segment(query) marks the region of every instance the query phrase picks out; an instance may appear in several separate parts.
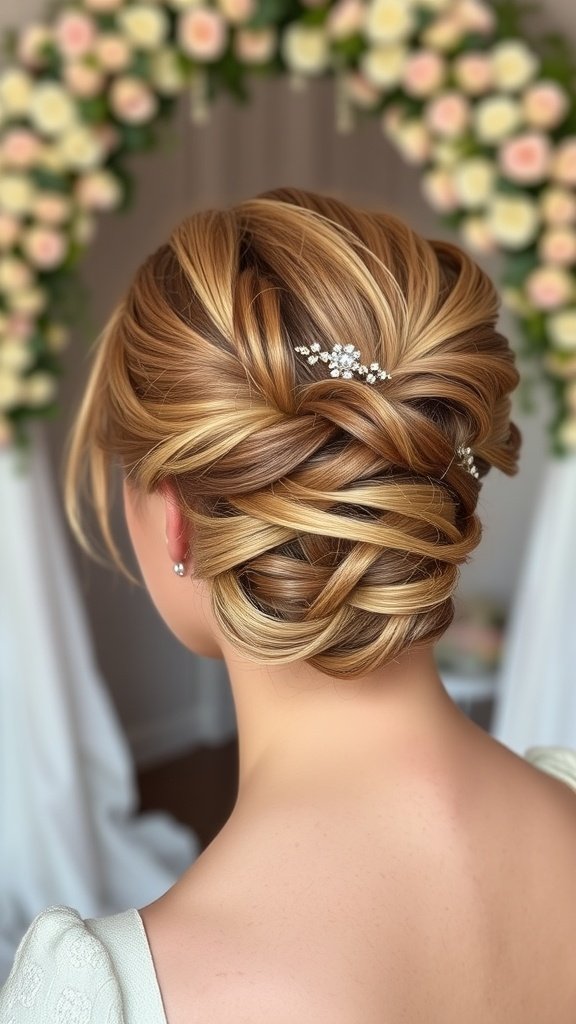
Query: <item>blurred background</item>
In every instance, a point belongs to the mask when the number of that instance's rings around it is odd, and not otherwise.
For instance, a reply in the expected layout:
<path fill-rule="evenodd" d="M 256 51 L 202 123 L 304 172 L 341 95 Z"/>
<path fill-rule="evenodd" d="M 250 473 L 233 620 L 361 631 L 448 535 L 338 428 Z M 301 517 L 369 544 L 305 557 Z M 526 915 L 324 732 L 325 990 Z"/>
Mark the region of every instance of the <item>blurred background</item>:
<path fill-rule="evenodd" d="M 406 164 L 385 139 L 377 119 L 363 121 L 348 135 L 336 130 L 333 82 L 311 82 L 306 89 L 292 88 L 288 80 L 254 79 L 250 103 L 242 107 L 226 96 L 216 101 L 205 124 L 192 123 L 188 93 L 179 101 L 176 116 L 163 130 L 160 150 L 130 159 L 136 182 L 135 202 L 127 213 L 101 216 L 95 238 L 82 264 L 82 276 L 90 296 L 89 308 L 68 349 L 61 393 L 61 414 L 36 432 L 34 444 L 43 454 L 57 513 L 61 515 L 60 482 L 65 439 L 86 378 L 90 346 L 141 260 L 165 240 L 173 225 L 195 209 L 229 204 L 275 186 L 293 185 L 332 193 L 359 204 L 387 209 L 406 218 L 414 228 L 428 237 L 458 238 L 440 223 L 423 198 L 419 170 Z M 65 533 L 63 541 L 94 658 L 94 678 L 105 699 L 106 731 L 115 732 L 108 764 L 117 764 L 129 797 L 121 813 L 128 817 L 139 809 L 173 815 L 193 831 L 192 841 L 184 832 L 170 832 L 172 819 L 159 817 L 168 849 L 173 834 L 178 855 L 158 854 L 168 865 L 167 874 L 149 884 L 160 892 L 170 874 L 208 843 L 232 809 L 236 783 L 235 716 L 223 663 L 194 656 L 181 647 L 159 619 L 145 591 L 87 559 Z M 546 487 L 550 492 L 550 460 L 546 425 L 551 412 L 543 389 L 536 410 L 527 415 L 516 402 L 514 417 L 524 435 L 520 474 L 512 479 L 492 470 L 482 487 L 479 512 L 484 524 L 484 539 L 469 565 L 462 567 L 457 620 L 438 654 L 447 686 L 483 727 L 499 729 L 502 740 L 518 747 L 544 741 L 529 724 L 538 719 L 538 692 L 524 717 L 511 711 L 510 696 L 498 728 L 496 716 L 505 685 L 516 703 L 523 684 L 514 661 L 515 686 L 503 681 L 506 641 L 515 623 L 515 652 L 528 641 L 517 608 L 522 589 L 531 583 L 525 575 L 530 546 L 537 542 L 540 528 L 536 520 Z M 21 929 L 35 902 L 76 901 L 83 913 L 101 912 L 110 906 L 119 908 L 120 899 L 83 889 L 67 889 L 65 873 L 51 888 L 38 882 L 47 862 L 36 873 L 35 898 L 21 897 L 25 881 L 19 842 L 30 841 L 44 811 L 36 805 L 36 821 L 4 842 L 3 854 L 11 891 L 4 896 L 4 921 L 10 921 L 11 935 Z M 66 807 L 82 761 L 82 740 L 71 754 L 71 769 L 53 803 L 65 835 L 74 831 L 74 821 L 66 821 Z M 545 0 L 541 16 L 576 44 L 572 0 Z M 22 25 L 43 13 L 39 0 L 22 0 L 17 8 L 2 6 L 0 27 Z M 12 794 L 18 768 L 12 765 L 12 776 L 0 782 L 0 813 L 9 831 L 18 814 Z M 26 677 L 25 664 L 3 685 L 11 689 L 33 685 L 33 700 L 41 718 L 42 681 Z M 561 743 L 576 735 L 576 712 L 564 735 L 547 735 L 544 742 Z M 13 731 L 10 699 L 2 698 L 4 736 Z M 499 272 L 498 257 L 484 257 L 479 261 L 496 280 Z M 143 898 L 129 892 L 125 905 L 142 905 L 149 890 L 142 886 Z M 115 512 L 117 532 L 129 552 L 119 507 Z M 514 324 L 503 316 L 502 327 L 516 345 Z M 527 721 L 524 733 L 515 737 L 510 721 Z M 34 607 L 26 608 L 33 643 Z M 148 836 L 145 841 L 158 852 L 160 844 Z M 551 497 L 554 505 L 562 499 L 560 489 Z M 77 677 L 75 685 L 81 693 L 85 680 Z"/>

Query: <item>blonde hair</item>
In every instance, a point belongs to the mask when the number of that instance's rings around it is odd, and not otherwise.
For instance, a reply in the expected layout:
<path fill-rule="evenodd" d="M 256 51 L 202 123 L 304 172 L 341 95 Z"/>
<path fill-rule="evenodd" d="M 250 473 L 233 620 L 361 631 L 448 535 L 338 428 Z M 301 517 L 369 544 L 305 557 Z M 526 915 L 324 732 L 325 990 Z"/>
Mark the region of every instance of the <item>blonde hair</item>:
<path fill-rule="evenodd" d="M 187 218 L 141 267 L 105 329 L 74 430 L 67 468 L 66 496 L 69 519 L 80 542 L 87 546 L 79 495 L 86 486 L 109 550 L 118 558 L 108 521 L 110 465 L 119 461 L 131 484 L 147 493 L 172 480 L 192 529 L 194 574 L 208 583 L 214 616 L 225 637 L 248 658 L 269 664 L 305 660 L 319 671 L 340 678 L 355 678 L 386 664 L 407 649 L 435 642 L 453 619 L 458 569 L 481 539 L 481 525 L 475 511 L 480 485 L 454 457 L 457 445 L 470 444 L 482 478 L 492 465 L 509 475 L 516 473 L 521 434 L 510 420 L 510 393 L 519 381 L 513 352 L 496 327 L 499 299 L 488 277 L 460 247 L 444 241 L 426 241 L 393 215 L 356 209 L 336 199 L 285 187 L 227 209 L 202 211 Z M 357 345 L 363 363 L 379 362 L 393 377 L 378 383 L 330 377 L 325 363 L 310 364 L 292 348 L 314 340 L 330 350 L 336 341 Z"/>

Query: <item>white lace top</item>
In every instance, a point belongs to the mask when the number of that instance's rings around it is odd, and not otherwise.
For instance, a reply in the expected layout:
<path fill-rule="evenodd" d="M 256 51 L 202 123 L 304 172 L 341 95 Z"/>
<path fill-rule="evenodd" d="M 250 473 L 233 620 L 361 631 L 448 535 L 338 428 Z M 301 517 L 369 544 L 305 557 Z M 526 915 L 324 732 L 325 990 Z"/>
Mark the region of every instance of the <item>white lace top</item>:
<path fill-rule="evenodd" d="M 76 910 L 63 906 L 53 906 L 45 910 L 34 919 L 19 945 L 10 975 L 0 993 L 0 1024 L 168 1024 L 142 919 L 135 908 L 101 919 L 83 919 Z M 576 751 L 558 747 L 532 747 L 524 756 L 538 768 L 560 779 L 576 790 Z"/>

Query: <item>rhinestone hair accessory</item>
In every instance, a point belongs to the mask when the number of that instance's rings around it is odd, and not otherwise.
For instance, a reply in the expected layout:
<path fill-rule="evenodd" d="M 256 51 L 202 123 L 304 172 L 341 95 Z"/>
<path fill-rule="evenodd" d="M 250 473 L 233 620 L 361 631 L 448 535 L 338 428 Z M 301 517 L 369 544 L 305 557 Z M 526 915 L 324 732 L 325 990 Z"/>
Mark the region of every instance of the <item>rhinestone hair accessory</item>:
<path fill-rule="evenodd" d="M 320 360 L 329 364 L 330 376 L 335 377 L 352 378 L 355 372 L 362 379 L 369 383 L 373 383 L 379 380 L 391 379 L 391 375 L 375 361 L 368 366 L 359 362 L 361 352 L 351 344 L 343 345 L 339 343 L 335 343 L 331 351 L 322 351 L 319 342 L 313 342 L 308 346 L 293 346 L 296 352 L 307 357 L 308 363 L 313 364 Z"/>
<path fill-rule="evenodd" d="M 469 446 L 460 445 L 457 449 L 457 454 L 460 459 L 460 465 L 464 468 L 477 479 L 479 478 L 479 472 L 474 462 L 473 452 Z"/>

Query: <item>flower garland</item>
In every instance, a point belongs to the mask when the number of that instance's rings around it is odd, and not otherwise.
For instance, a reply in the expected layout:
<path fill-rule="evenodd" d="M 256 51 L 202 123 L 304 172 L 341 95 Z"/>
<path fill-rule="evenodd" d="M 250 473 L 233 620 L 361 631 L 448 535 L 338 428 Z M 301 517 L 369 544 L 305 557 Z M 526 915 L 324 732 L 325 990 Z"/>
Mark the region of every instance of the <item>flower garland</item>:
<path fill-rule="evenodd" d="M 359 116 L 378 116 L 384 131 L 408 162 L 421 166 L 423 192 L 436 211 L 460 232 L 465 245 L 481 253 L 501 252 L 504 258 L 503 297 L 520 321 L 523 354 L 531 358 L 539 376 L 551 384 L 556 408 L 550 428 L 553 452 L 576 451 L 576 98 L 572 57 L 561 40 L 551 38 L 537 51 L 523 40 L 522 11 L 516 0 L 488 3 L 483 0 L 59 0 L 46 21 L 29 25 L 9 38 L 9 62 L 0 75 L 0 445 L 24 439 L 29 418 L 53 412 L 62 354 L 77 307 L 77 263 L 94 234 L 98 213 L 128 206 L 131 182 L 123 162 L 129 153 L 154 147 L 157 128 L 185 89 L 192 90 L 194 118 L 203 120 L 215 95 L 225 89 L 245 99 L 250 75 L 287 73 L 297 84 L 327 74 L 335 75 L 338 128 L 350 129 Z"/>

